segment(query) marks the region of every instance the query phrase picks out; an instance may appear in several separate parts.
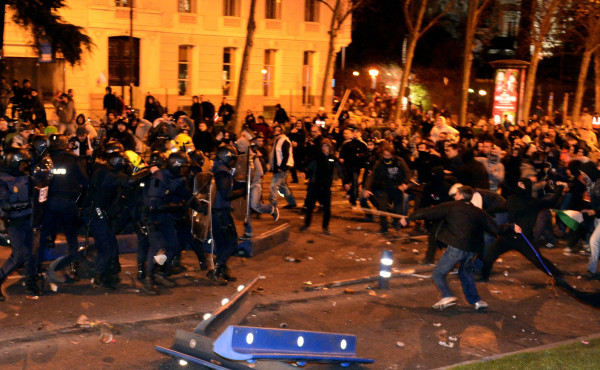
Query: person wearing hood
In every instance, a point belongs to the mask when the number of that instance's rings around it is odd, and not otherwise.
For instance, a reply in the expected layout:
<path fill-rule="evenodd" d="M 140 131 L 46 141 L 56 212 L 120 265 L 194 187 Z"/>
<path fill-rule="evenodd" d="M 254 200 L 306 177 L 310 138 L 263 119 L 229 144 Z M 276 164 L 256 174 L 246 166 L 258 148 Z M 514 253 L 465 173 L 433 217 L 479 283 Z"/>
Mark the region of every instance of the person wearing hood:
<path fill-rule="evenodd" d="M 505 168 L 501 160 L 501 150 L 497 145 L 493 145 L 491 149 L 489 154 L 485 157 L 477 157 L 476 159 L 482 163 L 486 169 L 488 173 L 489 183 L 489 190 L 493 191 L 497 191 L 504 180 L 505 176 Z"/>
<path fill-rule="evenodd" d="M 517 184 L 516 193 L 507 198 L 508 223 L 513 223 L 520 226 L 522 230 L 522 236 L 514 234 L 508 234 L 496 240 L 489 248 L 484 256 L 481 280 L 487 281 L 494 263 L 502 254 L 510 250 L 516 250 L 528 259 L 538 268 L 543 271 L 549 272 L 554 276 L 560 276 L 563 274 L 552 263 L 541 255 L 539 248 L 535 245 L 534 230 L 538 215 L 542 210 L 553 207 L 560 201 L 564 187 L 559 185 L 555 188 L 555 193 L 548 197 L 541 199 L 532 198 L 532 181 L 528 178 L 520 178 Z M 526 238 L 531 243 L 526 242 Z"/>
<path fill-rule="evenodd" d="M 473 150 L 469 150 L 462 156 L 463 164 L 456 168 L 454 174 L 458 182 L 473 188 L 478 188 L 489 189 L 490 184 L 489 180 L 489 176 L 485 166 L 475 159 Z"/>
<path fill-rule="evenodd" d="M 377 202 L 381 211 L 387 212 L 389 203 L 393 203 L 393 213 L 401 215 L 404 197 L 404 191 L 408 188 L 408 184 L 411 178 L 411 171 L 403 159 L 394 155 L 395 151 L 391 144 L 386 144 L 382 149 L 382 158 L 375 164 L 372 172 L 365 183 L 363 193 L 363 197 L 367 198 L 373 195 L 377 198 Z M 380 233 L 385 234 L 388 232 L 388 223 L 387 216 L 383 215 L 380 218 Z M 395 228 L 399 229 L 398 219 L 394 219 L 393 224 Z"/>
<path fill-rule="evenodd" d="M 162 108 L 152 95 L 147 95 L 145 101 L 145 106 L 143 118 L 151 122 L 152 122 L 163 115 Z"/>
<path fill-rule="evenodd" d="M 204 122 L 200 122 L 197 129 L 192 137 L 195 148 L 201 150 L 205 156 L 209 156 L 215 150 L 216 146 L 215 139 L 213 135 L 208 131 L 208 125 Z"/>

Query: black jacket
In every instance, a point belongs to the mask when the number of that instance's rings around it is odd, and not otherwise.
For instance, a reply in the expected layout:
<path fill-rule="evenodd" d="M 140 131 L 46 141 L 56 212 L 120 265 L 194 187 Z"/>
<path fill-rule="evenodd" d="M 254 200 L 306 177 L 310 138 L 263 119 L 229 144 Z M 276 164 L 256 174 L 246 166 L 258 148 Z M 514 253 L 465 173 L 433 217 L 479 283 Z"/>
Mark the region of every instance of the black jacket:
<path fill-rule="evenodd" d="M 380 159 L 375 165 L 371 174 L 367 179 L 365 186 L 365 189 L 370 191 L 377 190 L 388 190 L 396 188 L 402 184 L 406 184 L 410 181 L 411 175 L 410 169 L 409 169 L 404 160 L 399 157 L 394 156 L 388 164 L 384 157 Z"/>
<path fill-rule="evenodd" d="M 443 221 L 438 230 L 436 237 L 438 240 L 448 245 L 467 252 L 478 252 L 481 246 L 484 231 L 494 235 L 500 232 L 499 226 L 496 223 L 486 212 L 465 201 L 460 200 L 458 201 L 448 202 L 432 207 L 416 210 L 406 221 L 420 219 L 435 221 L 439 219 Z"/>

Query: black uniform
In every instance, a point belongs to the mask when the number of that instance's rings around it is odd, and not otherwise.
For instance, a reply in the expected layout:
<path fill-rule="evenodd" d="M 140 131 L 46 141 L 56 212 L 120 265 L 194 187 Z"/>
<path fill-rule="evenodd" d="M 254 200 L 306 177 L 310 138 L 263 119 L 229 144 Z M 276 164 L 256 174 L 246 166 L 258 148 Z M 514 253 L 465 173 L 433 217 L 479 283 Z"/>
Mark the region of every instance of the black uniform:
<path fill-rule="evenodd" d="M 307 195 L 305 201 L 306 212 L 304 222 L 304 229 L 310 227 L 313 210 L 317 200 L 323 209 L 323 215 L 322 228 L 324 232 L 328 233 L 328 226 L 331 214 L 331 188 L 334 172 L 337 168 L 339 173 L 339 163 L 335 157 L 331 154 L 327 155 L 321 153 L 314 158 L 306 167 L 306 172 L 309 183 L 307 189 Z"/>
<path fill-rule="evenodd" d="M 60 226 L 65 235 L 69 248 L 69 255 L 75 255 L 78 249 L 77 231 L 78 221 L 78 207 L 77 202 L 84 188 L 88 187 L 88 178 L 85 170 L 84 165 L 76 155 L 65 150 L 55 150 L 50 152 L 50 157 L 53 163 L 52 176 L 49 186 L 48 195 L 41 227 L 39 248 L 36 261 L 35 262 L 38 267 L 41 262 L 41 258 L 47 245 L 48 237 L 55 234 Z"/>
<path fill-rule="evenodd" d="M 367 146 L 363 141 L 356 139 L 350 139 L 342 144 L 339 154 L 340 159 L 343 159 L 343 184 L 350 184 L 350 188 L 348 192 L 350 196 L 349 202 L 353 205 L 355 205 L 358 198 L 359 184 L 359 177 L 360 171 L 364 166 L 364 160 L 367 153 Z"/>
<path fill-rule="evenodd" d="M 6 168 L 0 171 L 0 213 L 6 225 L 8 236 L 11 242 L 12 252 L 10 256 L 0 269 L 0 286 L 7 276 L 12 272 L 27 263 L 27 271 L 28 287 L 33 284 L 35 287 L 35 282 L 36 270 L 32 264 L 28 263 L 32 255 L 32 242 L 31 221 L 32 211 L 30 199 L 31 185 L 28 175 L 16 169 L 10 168 Z M 0 291 L 0 300 L 3 300 L 3 296 Z"/>

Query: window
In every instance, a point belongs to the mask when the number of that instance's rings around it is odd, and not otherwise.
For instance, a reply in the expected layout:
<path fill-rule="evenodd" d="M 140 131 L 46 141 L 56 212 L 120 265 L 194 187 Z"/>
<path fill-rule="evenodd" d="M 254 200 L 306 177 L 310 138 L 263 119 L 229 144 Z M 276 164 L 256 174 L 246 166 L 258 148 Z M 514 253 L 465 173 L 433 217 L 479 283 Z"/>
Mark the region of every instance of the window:
<path fill-rule="evenodd" d="M 268 19 L 281 19 L 281 1 L 283 0 L 265 0 L 265 18 Z"/>
<path fill-rule="evenodd" d="M 305 0 L 305 22 L 319 22 L 319 4 L 318 0 Z"/>
<path fill-rule="evenodd" d="M 180 96 L 189 95 L 189 82 L 190 80 L 189 75 L 191 68 L 191 56 L 192 46 L 184 45 L 179 47 L 178 73 L 178 92 Z"/>
<path fill-rule="evenodd" d="M 178 12 L 183 13 L 192 13 L 192 0 L 178 0 Z"/>
<path fill-rule="evenodd" d="M 229 96 L 233 93 L 234 77 L 234 66 L 235 52 L 235 48 L 224 48 L 223 57 L 222 83 L 223 96 Z"/>
<path fill-rule="evenodd" d="M 262 70 L 263 80 L 263 96 L 270 97 L 274 95 L 274 84 L 275 62 L 275 58 L 276 50 L 265 50 L 264 59 L 264 66 Z"/>
<path fill-rule="evenodd" d="M 130 82 L 130 75 L 135 86 L 139 86 L 139 38 L 133 38 L 133 45 L 130 45 L 130 38 L 127 36 L 117 36 L 115 37 L 109 37 L 108 64 L 109 68 L 109 85 L 116 86 L 129 86 Z M 130 74 L 130 63 L 132 68 Z"/>
<path fill-rule="evenodd" d="M 313 72 L 313 67 L 314 51 L 305 51 L 303 55 L 303 60 L 302 83 L 302 105 L 313 105 L 314 101 L 314 97 L 312 94 Z"/>
<path fill-rule="evenodd" d="M 115 5 L 118 7 L 127 7 L 134 6 L 133 0 L 115 0 Z"/>
<path fill-rule="evenodd" d="M 239 17 L 240 15 L 240 7 L 239 0 L 223 0 L 223 14 L 224 16 L 228 16 Z"/>
<path fill-rule="evenodd" d="M 30 80 L 32 89 L 33 88 L 39 91 L 39 97 L 42 102 L 51 102 L 56 95 L 56 91 L 66 91 L 65 84 L 65 63 L 63 59 L 55 58 L 53 62 L 47 63 L 39 63 L 37 58 L 15 57 L 7 57 L 3 60 L 6 68 L 3 74 L 9 84 L 14 80 L 18 80 L 20 84 L 26 78 Z"/>

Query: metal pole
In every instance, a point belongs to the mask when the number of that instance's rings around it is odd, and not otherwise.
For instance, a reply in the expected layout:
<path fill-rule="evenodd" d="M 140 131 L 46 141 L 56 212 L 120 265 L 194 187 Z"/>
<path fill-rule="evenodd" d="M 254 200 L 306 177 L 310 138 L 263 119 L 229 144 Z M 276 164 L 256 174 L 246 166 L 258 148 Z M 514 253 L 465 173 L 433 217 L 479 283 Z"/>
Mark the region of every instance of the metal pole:
<path fill-rule="evenodd" d="M 133 0 L 129 0 L 130 10 L 130 26 L 129 49 L 130 47 L 129 54 L 129 91 L 130 95 L 129 97 L 130 107 L 133 108 L 133 53 L 134 49 L 133 44 Z"/>

